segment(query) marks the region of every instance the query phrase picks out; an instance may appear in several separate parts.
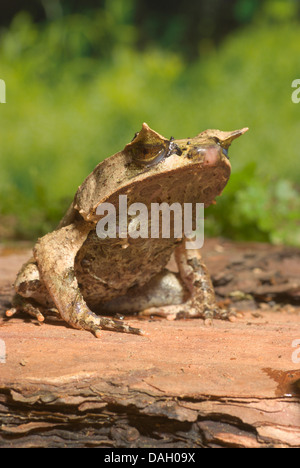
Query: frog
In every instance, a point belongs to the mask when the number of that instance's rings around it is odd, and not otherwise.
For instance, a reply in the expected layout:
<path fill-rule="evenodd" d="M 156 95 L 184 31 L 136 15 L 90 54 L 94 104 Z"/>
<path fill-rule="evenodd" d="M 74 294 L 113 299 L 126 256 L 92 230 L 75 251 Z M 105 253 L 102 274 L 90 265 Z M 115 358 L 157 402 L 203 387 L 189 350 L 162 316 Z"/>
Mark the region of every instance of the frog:
<path fill-rule="evenodd" d="M 185 233 L 167 236 L 130 236 L 129 231 L 120 233 L 120 213 L 115 217 L 117 236 L 99 235 L 97 227 L 106 214 L 100 208 L 107 205 L 120 208 L 121 196 L 126 196 L 127 204 L 141 203 L 148 208 L 153 204 L 201 204 L 205 208 L 214 203 L 216 198 L 220 196 L 230 177 L 231 169 L 228 151 L 232 141 L 244 134 L 248 128 L 231 131 L 208 129 L 191 138 L 180 139 L 166 138 L 143 123 L 142 127 L 124 149 L 100 162 L 77 189 L 74 199 L 56 228 L 38 239 L 33 248 L 32 256 L 21 268 L 14 283 L 15 294 L 6 313 L 7 318 L 24 311 L 41 324 L 49 312 L 54 311 L 72 328 L 89 331 L 99 338 L 104 330 L 143 335 L 143 329 L 129 325 L 123 315 L 134 313 L 143 319 L 155 316 L 171 320 L 194 318 L 202 318 L 206 324 L 216 319 L 233 319 L 231 312 L 218 307 L 212 281 L 202 258 L 201 249 L 193 247 Z M 135 216 L 131 214 L 127 220 L 127 224 L 134 222 Z M 171 261 L 177 268 L 167 268 Z"/>

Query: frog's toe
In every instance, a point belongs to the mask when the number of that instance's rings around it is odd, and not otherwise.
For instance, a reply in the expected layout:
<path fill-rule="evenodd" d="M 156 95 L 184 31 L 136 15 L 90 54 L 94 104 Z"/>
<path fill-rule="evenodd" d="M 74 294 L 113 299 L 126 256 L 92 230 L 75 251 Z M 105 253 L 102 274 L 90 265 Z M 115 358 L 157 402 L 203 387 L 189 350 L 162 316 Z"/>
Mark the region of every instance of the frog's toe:
<path fill-rule="evenodd" d="M 40 308 L 26 301 L 19 297 L 18 297 L 14 299 L 13 303 L 13 307 L 7 310 L 6 311 L 6 317 L 10 318 L 11 317 L 20 312 L 23 312 L 38 320 L 38 322 L 43 322 L 44 320 L 44 316 L 41 312 Z"/>
<path fill-rule="evenodd" d="M 130 326 L 124 322 L 120 320 L 114 320 L 109 318 L 99 317 L 98 316 L 99 321 L 99 325 L 93 326 L 91 331 L 93 331 L 97 338 L 98 336 L 99 338 L 101 330 L 108 330 L 117 332 L 133 334 L 142 335 L 144 334 L 143 330 L 133 327 Z"/>
<path fill-rule="evenodd" d="M 168 320 L 175 320 L 187 318 L 202 318 L 206 325 L 211 325 L 214 319 L 220 319 L 224 320 L 235 321 L 236 317 L 236 312 L 229 310 L 220 308 L 215 304 L 211 306 L 201 304 L 203 305 L 196 304 L 191 301 L 191 303 L 188 302 L 183 304 L 177 305 L 170 305 L 158 307 L 151 307 L 144 310 L 139 313 L 139 316 L 144 317 L 159 316 L 167 319 Z"/>
<path fill-rule="evenodd" d="M 11 317 L 17 313 L 18 311 L 18 309 L 14 307 L 13 308 L 6 310 L 6 317 Z"/>
<path fill-rule="evenodd" d="M 237 316 L 236 312 L 230 309 L 220 308 L 219 306 L 215 305 L 212 307 L 204 307 L 201 313 L 201 315 L 203 318 L 206 325 L 212 325 L 214 319 L 227 320 L 233 322 L 236 320 Z"/>
<path fill-rule="evenodd" d="M 103 330 L 125 333 L 135 334 L 139 335 L 143 335 L 144 333 L 142 329 L 132 327 L 120 320 L 117 320 L 106 317 L 99 316 L 87 308 L 86 308 L 83 314 L 77 322 L 72 324 L 79 328 L 84 329 L 89 331 L 93 333 L 97 338 L 100 338 Z"/>
<path fill-rule="evenodd" d="M 164 318 L 168 320 L 176 320 L 188 318 L 203 318 L 206 320 L 212 320 L 214 316 L 214 310 L 203 307 L 199 307 L 198 304 L 194 304 L 191 302 L 187 302 L 182 304 L 176 305 L 169 305 L 158 307 L 151 307 L 144 310 L 139 313 L 139 316 L 144 317 L 158 316 Z"/>
<path fill-rule="evenodd" d="M 186 308 L 184 304 L 180 304 L 178 305 L 169 305 L 157 307 L 152 307 L 145 309 L 139 313 L 140 318 L 141 317 L 147 317 L 156 316 L 164 318 L 171 321 L 176 319 L 181 318 L 186 315 Z"/>

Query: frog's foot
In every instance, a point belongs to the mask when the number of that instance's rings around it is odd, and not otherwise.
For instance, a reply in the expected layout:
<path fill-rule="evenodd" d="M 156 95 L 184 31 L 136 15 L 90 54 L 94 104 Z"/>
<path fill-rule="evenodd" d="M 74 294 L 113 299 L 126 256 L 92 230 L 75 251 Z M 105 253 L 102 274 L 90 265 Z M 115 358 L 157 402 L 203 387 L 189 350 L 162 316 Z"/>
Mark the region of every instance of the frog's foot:
<path fill-rule="evenodd" d="M 40 306 L 37 305 L 32 303 L 18 295 L 15 295 L 12 302 L 12 306 L 10 309 L 6 310 L 6 317 L 10 318 L 11 317 L 20 312 L 23 312 L 38 320 L 39 323 L 43 322 L 45 318 L 41 311 L 43 310 L 44 312 L 44 307 Z"/>
<path fill-rule="evenodd" d="M 159 307 L 151 307 L 144 310 L 139 313 L 140 317 L 159 316 L 165 318 L 168 320 L 174 320 L 186 318 L 203 318 L 206 325 L 211 325 L 214 318 L 215 319 L 220 319 L 224 320 L 235 321 L 236 315 L 233 311 L 226 309 L 221 309 L 215 304 L 209 306 L 205 305 L 200 306 L 192 302 L 194 301 L 187 301 L 186 303 L 177 305 L 170 305 Z"/>
<path fill-rule="evenodd" d="M 70 321 L 66 320 L 69 323 L 76 328 L 88 330 L 95 334 L 96 337 L 100 337 L 101 330 L 109 330 L 114 331 L 142 335 L 145 333 L 140 329 L 132 327 L 121 321 L 95 315 L 86 305 L 84 306 L 80 305 L 80 313 L 74 315 Z M 60 316 L 59 311 L 54 307 L 48 308 L 32 303 L 18 295 L 15 295 L 12 302 L 12 307 L 6 311 L 6 317 L 10 318 L 18 313 L 25 313 L 36 319 L 41 323 L 44 322 L 46 314 L 51 313 Z"/>
<path fill-rule="evenodd" d="M 83 329 L 92 332 L 98 339 L 101 335 L 101 331 L 104 330 L 141 335 L 145 334 L 141 329 L 132 327 L 120 320 L 116 320 L 106 317 L 99 316 L 93 313 L 86 305 L 80 308 L 81 310 L 77 310 L 75 315 L 70 319 L 72 320 L 67 320 L 73 327 Z"/>

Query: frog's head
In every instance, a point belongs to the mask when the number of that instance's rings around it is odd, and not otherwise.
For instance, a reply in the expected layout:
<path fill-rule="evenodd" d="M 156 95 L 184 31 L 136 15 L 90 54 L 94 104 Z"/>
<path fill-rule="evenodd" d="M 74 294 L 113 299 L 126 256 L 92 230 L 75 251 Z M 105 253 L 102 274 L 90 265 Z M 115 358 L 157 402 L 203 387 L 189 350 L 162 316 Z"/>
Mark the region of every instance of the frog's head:
<path fill-rule="evenodd" d="M 178 156 L 178 165 L 184 165 L 188 162 L 200 162 L 202 159 L 206 164 L 214 165 L 215 160 L 225 156 L 228 160 L 228 149 L 233 140 L 244 134 L 249 128 L 244 128 L 230 132 L 227 132 L 214 129 L 206 130 L 193 138 L 177 140 L 173 138 L 167 139 L 153 130 L 145 123 L 144 123 L 140 132 L 136 133 L 132 141 L 125 147 L 125 151 L 130 153 L 132 161 L 138 166 L 150 168 L 158 164 L 171 156 Z"/>
<path fill-rule="evenodd" d="M 205 146 L 212 146 L 216 144 L 222 148 L 222 152 L 228 159 L 228 150 L 233 140 L 244 134 L 244 133 L 248 131 L 247 127 L 241 129 L 229 132 L 221 131 L 216 129 L 212 129 L 206 130 L 198 135 L 196 138 L 200 140 L 200 145 Z"/>
<path fill-rule="evenodd" d="M 196 137 L 185 140 L 176 140 L 176 143 L 182 151 L 182 155 L 186 164 L 188 162 L 197 165 L 199 170 L 199 165 L 214 166 L 222 162 L 230 167 L 228 152 L 229 147 L 233 140 L 244 134 L 249 128 L 243 128 L 241 129 L 229 132 L 222 131 L 215 129 L 206 130 L 196 136 Z"/>
<path fill-rule="evenodd" d="M 247 128 L 230 132 L 225 132 L 217 130 L 206 130 L 193 138 L 183 139 L 166 138 L 153 130 L 145 122 L 141 130 L 136 134 L 131 142 L 127 144 L 123 150 L 99 163 L 94 170 L 81 185 L 76 194 L 73 205 L 83 218 L 89 221 L 97 220 L 96 210 L 98 205 L 119 194 L 127 194 L 129 203 L 138 202 L 148 203 L 165 201 L 172 202 L 202 202 L 208 207 L 222 191 L 229 179 L 231 167 L 228 157 L 228 148 L 232 141 L 246 132 Z"/>

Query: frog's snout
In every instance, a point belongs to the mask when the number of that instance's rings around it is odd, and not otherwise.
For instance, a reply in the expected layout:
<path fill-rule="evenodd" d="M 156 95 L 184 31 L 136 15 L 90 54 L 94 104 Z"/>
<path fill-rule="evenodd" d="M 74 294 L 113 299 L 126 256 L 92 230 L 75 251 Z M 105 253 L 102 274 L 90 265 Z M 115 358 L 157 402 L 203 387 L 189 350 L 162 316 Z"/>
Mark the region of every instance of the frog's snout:
<path fill-rule="evenodd" d="M 219 163 L 222 158 L 221 154 L 222 156 L 223 149 L 219 147 L 213 146 L 205 149 L 203 156 L 203 164 L 207 166 L 215 166 Z M 229 159 L 227 155 L 227 159 Z"/>

